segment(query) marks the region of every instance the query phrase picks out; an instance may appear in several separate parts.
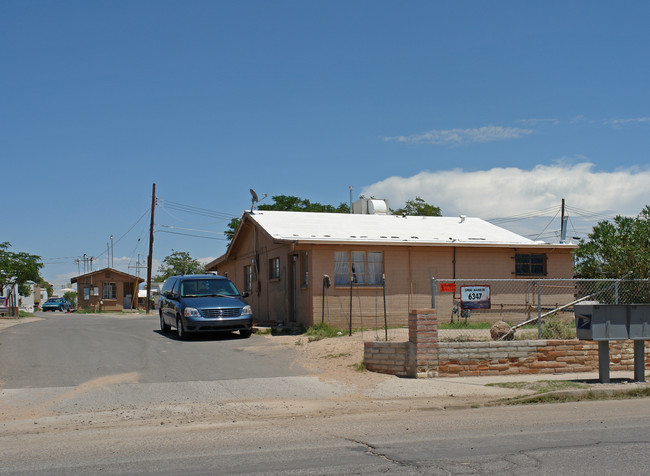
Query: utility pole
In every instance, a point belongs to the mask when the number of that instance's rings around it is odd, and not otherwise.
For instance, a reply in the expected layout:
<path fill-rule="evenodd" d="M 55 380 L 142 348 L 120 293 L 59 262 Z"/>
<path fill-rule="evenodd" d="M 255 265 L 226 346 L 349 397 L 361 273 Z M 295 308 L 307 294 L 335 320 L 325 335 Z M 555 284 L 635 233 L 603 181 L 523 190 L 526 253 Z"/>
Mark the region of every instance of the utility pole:
<path fill-rule="evenodd" d="M 150 231 L 149 252 L 147 264 L 147 282 L 146 305 L 146 313 L 149 314 L 150 310 L 151 283 L 152 265 L 153 244 L 154 236 L 154 217 L 156 198 L 156 186 L 154 182 L 153 186 L 151 212 Z"/>
<path fill-rule="evenodd" d="M 140 277 L 140 270 L 146 268 L 146 266 L 142 265 L 140 259 L 140 254 L 138 254 L 138 257 L 137 262 L 135 266 L 128 266 L 129 269 L 134 268 L 136 269 L 136 274 L 137 278 L 136 283 L 138 282 Z M 136 294 L 135 301 L 137 304 L 137 293 L 139 289 L 138 285 L 136 284 L 136 288 L 137 288 L 134 294 Z"/>
<path fill-rule="evenodd" d="M 562 199 L 562 217 L 560 221 L 560 243 L 566 243 L 566 225 L 564 217 L 564 199 Z"/>

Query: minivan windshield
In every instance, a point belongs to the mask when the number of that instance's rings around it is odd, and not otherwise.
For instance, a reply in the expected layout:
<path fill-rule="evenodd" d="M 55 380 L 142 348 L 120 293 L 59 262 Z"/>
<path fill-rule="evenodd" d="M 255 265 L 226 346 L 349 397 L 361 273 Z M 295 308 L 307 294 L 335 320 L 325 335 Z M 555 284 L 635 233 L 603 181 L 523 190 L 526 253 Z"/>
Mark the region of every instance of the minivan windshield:
<path fill-rule="evenodd" d="M 216 279 L 205 278 L 201 279 L 182 280 L 180 287 L 180 297 L 198 297 L 219 296 L 232 297 L 239 296 L 239 292 L 231 281 L 224 279 Z"/>

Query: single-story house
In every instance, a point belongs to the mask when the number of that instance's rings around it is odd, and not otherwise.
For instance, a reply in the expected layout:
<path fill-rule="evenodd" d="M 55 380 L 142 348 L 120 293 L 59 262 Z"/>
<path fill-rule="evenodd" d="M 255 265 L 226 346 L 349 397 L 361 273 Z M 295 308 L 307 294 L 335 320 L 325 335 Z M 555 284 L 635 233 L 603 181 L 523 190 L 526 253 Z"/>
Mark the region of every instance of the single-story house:
<path fill-rule="evenodd" d="M 91 308 L 97 311 L 118 311 L 135 308 L 137 304 L 137 293 L 139 285 L 144 279 L 110 268 L 105 268 L 72 278 L 71 282 L 77 285 L 77 305 L 79 309 Z"/>
<path fill-rule="evenodd" d="M 553 244 L 531 240 L 478 218 L 464 217 L 433 217 L 380 214 L 345 214 L 255 210 L 245 212 L 226 253 L 206 266 L 206 270 L 229 276 L 241 291 L 250 292 L 248 299 L 257 321 L 296 323 L 307 326 L 320 321 L 325 311 L 331 324 L 346 328 L 351 313 L 354 327 L 367 326 L 362 320 L 363 315 L 383 315 L 383 282 L 385 278 L 386 313 L 390 325 L 406 325 L 410 309 L 431 307 L 431 278 L 444 279 L 475 278 L 509 279 L 537 277 L 542 278 L 573 278 L 573 244 Z"/>
<path fill-rule="evenodd" d="M 19 308 L 27 312 L 34 312 L 34 310 L 41 307 L 41 304 L 45 302 L 49 297 L 46 289 L 42 288 L 37 284 L 32 281 L 28 281 L 25 285 L 29 286 L 30 292 L 29 296 L 19 296 Z"/>

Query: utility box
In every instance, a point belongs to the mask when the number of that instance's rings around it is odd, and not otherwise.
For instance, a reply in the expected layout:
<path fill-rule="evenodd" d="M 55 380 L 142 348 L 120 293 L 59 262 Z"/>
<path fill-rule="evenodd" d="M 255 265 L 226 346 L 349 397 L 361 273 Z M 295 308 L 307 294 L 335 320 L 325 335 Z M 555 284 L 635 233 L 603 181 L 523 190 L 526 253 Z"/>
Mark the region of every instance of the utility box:
<path fill-rule="evenodd" d="M 628 310 L 629 306 L 624 305 L 606 304 L 575 304 L 574 309 L 577 338 L 583 340 L 603 341 L 618 340 L 626 340 L 629 338 L 628 327 Z"/>
<path fill-rule="evenodd" d="M 629 338 L 633 340 L 650 340 L 650 304 L 634 304 L 629 306 Z"/>

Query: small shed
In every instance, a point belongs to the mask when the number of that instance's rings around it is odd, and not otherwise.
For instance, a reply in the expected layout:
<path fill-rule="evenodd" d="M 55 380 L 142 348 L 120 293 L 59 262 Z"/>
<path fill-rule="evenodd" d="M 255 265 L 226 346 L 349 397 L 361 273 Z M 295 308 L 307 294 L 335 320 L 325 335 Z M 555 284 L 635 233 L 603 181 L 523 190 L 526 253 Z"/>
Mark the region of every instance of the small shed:
<path fill-rule="evenodd" d="M 120 311 L 137 307 L 138 289 L 140 283 L 144 282 L 144 279 L 110 268 L 105 268 L 72 278 L 71 282 L 77 285 L 78 303 L 78 309 L 90 308 L 98 311 Z"/>

